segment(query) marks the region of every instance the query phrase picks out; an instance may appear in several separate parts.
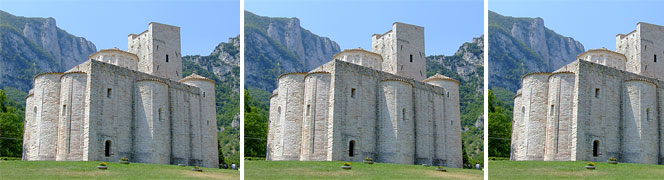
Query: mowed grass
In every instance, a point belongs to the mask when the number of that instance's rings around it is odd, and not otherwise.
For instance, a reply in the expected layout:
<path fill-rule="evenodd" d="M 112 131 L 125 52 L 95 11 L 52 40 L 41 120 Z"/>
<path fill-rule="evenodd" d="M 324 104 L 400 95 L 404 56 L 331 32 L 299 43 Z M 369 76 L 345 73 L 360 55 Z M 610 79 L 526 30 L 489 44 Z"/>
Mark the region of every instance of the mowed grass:
<path fill-rule="evenodd" d="M 562 162 L 552 161 L 489 161 L 489 179 L 660 179 L 664 178 L 664 165 L 653 165 L 626 163 L 610 164 L 603 162 L 596 162 L 596 170 L 585 169 L 588 161 L 566 161 Z"/>
<path fill-rule="evenodd" d="M 97 168 L 99 161 L 88 161 L 90 162 L 78 161 L 65 162 L 47 161 L 0 161 L 0 179 L 240 179 L 239 171 L 233 170 L 210 168 L 202 168 L 204 172 L 198 172 L 192 171 L 192 166 L 181 167 L 176 165 L 149 164 L 139 163 L 122 164 L 115 162 L 108 162 L 108 170 L 101 170 Z"/>
<path fill-rule="evenodd" d="M 426 167 L 419 165 L 409 165 L 399 164 L 377 163 L 371 165 L 360 162 L 351 162 L 352 170 L 345 170 L 340 167 L 345 163 L 342 161 L 268 161 L 245 160 L 245 179 L 251 180 L 256 179 L 483 179 L 483 171 L 478 170 L 455 168 L 446 168 L 447 172 L 436 171 L 434 166 Z"/>

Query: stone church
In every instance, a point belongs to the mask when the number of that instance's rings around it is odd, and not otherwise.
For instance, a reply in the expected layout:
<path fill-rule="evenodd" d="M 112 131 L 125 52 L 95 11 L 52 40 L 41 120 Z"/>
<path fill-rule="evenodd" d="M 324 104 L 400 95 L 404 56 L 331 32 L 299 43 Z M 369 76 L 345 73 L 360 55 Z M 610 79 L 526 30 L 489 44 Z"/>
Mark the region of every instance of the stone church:
<path fill-rule="evenodd" d="M 128 39 L 128 52 L 116 49 L 101 50 L 91 55 L 88 60 L 65 72 L 49 72 L 35 75 L 33 88 L 26 98 L 26 107 L 23 152 L 23 160 L 88 161 L 118 161 L 124 156 L 133 162 L 167 164 L 179 164 L 218 167 L 218 150 L 215 99 L 215 82 L 209 79 L 195 74 L 182 78 L 182 68 L 180 34 L 180 27 L 151 22 L 147 30 L 139 34 L 129 34 Z"/>
<path fill-rule="evenodd" d="M 547 72 L 530 73 L 523 76 L 521 88 L 514 97 L 513 126 L 511 145 L 511 160 L 577 161 L 596 161 L 603 162 L 613 157 L 622 162 L 652 164 L 664 164 L 664 118 L 664 58 L 664 26 L 656 25 L 640 22 L 632 33 L 616 35 L 616 51 L 601 49 L 589 50 L 577 56 L 577 60 L 551 73 Z"/>
<path fill-rule="evenodd" d="M 383 34 L 373 34 L 372 39 L 372 52 L 361 49 L 349 49 L 336 54 L 331 61 L 309 72 L 295 72 L 283 74 L 278 77 L 278 87 L 270 98 L 267 156 L 267 160 L 334 161 L 361 161 L 368 156 L 377 162 L 411 164 L 427 164 L 451 167 L 462 167 L 462 154 L 459 97 L 459 82 L 439 74 L 426 78 L 426 59 L 424 49 L 424 27 L 400 23 L 393 23 L 392 29 Z"/>

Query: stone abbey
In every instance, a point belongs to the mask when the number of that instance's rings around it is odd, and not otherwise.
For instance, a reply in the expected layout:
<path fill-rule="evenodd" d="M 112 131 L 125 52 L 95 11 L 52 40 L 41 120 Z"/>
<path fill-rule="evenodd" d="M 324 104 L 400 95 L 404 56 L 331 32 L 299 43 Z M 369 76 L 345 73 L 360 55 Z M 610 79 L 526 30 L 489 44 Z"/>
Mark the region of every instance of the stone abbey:
<path fill-rule="evenodd" d="M 551 73 L 545 72 L 530 73 L 523 76 L 521 88 L 514 97 L 513 126 L 511 150 L 511 160 L 575 161 L 607 161 L 611 156 L 622 162 L 652 164 L 664 164 L 664 118 L 664 30 L 664 26 L 655 25 L 641 22 L 637 24 L 636 30 L 626 34 L 617 34 L 616 39 L 616 51 L 601 49 L 589 50 L 577 56 L 577 60 Z"/>
<path fill-rule="evenodd" d="M 427 164 L 454 167 L 462 167 L 462 154 L 459 100 L 459 82 L 439 74 L 426 78 L 426 59 L 424 49 L 424 27 L 400 23 L 394 23 L 391 30 L 383 34 L 373 34 L 372 39 L 372 51 L 353 49 L 343 51 L 335 55 L 331 61 L 309 72 L 295 72 L 283 74 L 278 77 L 278 87 L 270 98 L 267 156 L 267 160 L 338 161 L 362 161 L 366 156 L 378 162 L 410 164 Z"/>
<path fill-rule="evenodd" d="M 214 81 L 195 74 L 182 78 L 182 69 L 179 27 L 151 22 L 148 30 L 138 34 L 129 34 L 128 39 L 128 52 L 116 49 L 101 50 L 91 55 L 87 61 L 65 72 L 51 72 L 39 74 L 34 78 L 34 85 L 26 99 L 25 124 L 23 151 L 23 160 L 90 161 L 118 161 L 123 157 L 129 158 L 131 162 L 196 165 L 207 167 L 218 167 L 218 148 Z"/>

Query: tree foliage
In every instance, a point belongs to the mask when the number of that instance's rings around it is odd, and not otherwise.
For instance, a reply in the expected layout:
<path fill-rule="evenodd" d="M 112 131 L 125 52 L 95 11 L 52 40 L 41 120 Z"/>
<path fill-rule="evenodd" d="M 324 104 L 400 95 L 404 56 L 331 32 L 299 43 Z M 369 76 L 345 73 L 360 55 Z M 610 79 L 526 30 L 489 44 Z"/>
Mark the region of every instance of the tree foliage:
<path fill-rule="evenodd" d="M 23 124 L 23 120 L 24 112 L 23 107 L 19 105 L 6 96 L 3 90 L 0 90 L 0 156 L 9 157 L 21 157 L 22 155 Z"/>
<path fill-rule="evenodd" d="M 244 143 L 245 157 L 265 157 L 266 155 L 267 140 L 268 122 L 268 107 L 262 102 L 253 99 L 250 90 L 246 90 L 244 98 L 245 102 L 244 107 L 245 114 L 244 115 L 244 130 L 245 134 Z M 260 91 L 254 91 L 257 95 L 261 93 Z"/>
<path fill-rule="evenodd" d="M 509 157 L 510 155 L 511 134 L 512 130 L 511 113 L 511 109 L 507 103 L 503 102 L 494 95 L 494 91 L 490 90 L 488 94 L 489 105 L 488 109 L 489 113 L 489 126 L 488 153 L 490 157 Z"/>

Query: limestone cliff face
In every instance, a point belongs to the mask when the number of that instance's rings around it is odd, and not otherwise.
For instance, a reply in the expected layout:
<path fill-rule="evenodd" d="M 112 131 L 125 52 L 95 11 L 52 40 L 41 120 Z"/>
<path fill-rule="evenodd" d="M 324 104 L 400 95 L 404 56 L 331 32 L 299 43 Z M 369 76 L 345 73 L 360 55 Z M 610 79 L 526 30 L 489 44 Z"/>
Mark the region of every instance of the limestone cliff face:
<path fill-rule="evenodd" d="M 440 73 L 458 80 L 462 82 L 472 83 L 476 91 L 481 93 L 483 86 L 483 61 L 484 37 L 483 35 L 477 38 L 473 38 L 472 42 L 461 45 L 456 53 L 452 56 L 436 55 L 427 57 L 427 75 L 433 75 L 435 71 Z"/>
<path fill-rule="evenodd" d="M 545 27 L 543 18 L 518 18 L 503 16 L 494 12 L 489 12 L 489 19 L 490 49 L 489 54 L 490 59 L 489 70 L 490 87 L 499 86 L 514 92 L 519 88 L 520 77 L 526 73 L 542 71 L 553 71 L 575 60 L 576 56 L 584 51 L 583 45 L 579 42 L 570 37 L 564 37 Z"/>
<path fill-rule="evenodd" d="M 11 86 L 21 90 L 26 91 L 31 87 L 32 77 L 38 73 L 52 71 L 64 71 L 86 60 L 90 54 L 96 52 L 96 48 L 94 44 L 84 38 L 74 36 L 57 27 L 55 18 L 29 18 L 16 16 L 0 10 L 0 20 L 3 24 L 0 27 L 0 60 L 0 87 Z"/>
<path fill-rule="evenodd" d="M 222 42 L 215 48 L 211 54 L 207 56 L 193 55 L 187 56 L 183 56 L 182 59 L 186 64 L 192 63 L 214 74 L 218 78 L 223 81 L 228 78 L 238 78 L 233 71 L 234 69 L 238 71 L 237 73 L 239 74 L 240 56 L 239 50 L 240 44 L 239 35 L 231 38 L 226 43 Z M 237 83 L 237 87 L 233 86 L 233 89 L 239 88 L 239 83 Z M 193 69 L 190 67 L 185 67 L 184 70 Z M 235 82 L 230 84 L 235 85 Z"/>
<path fill-rule="evenodd" d="M 276 78 L 279 74 L 287 72 L 309 71 L 331 60 L 332 56 L 340 51 L 339 45 L 335 42 L 326 37 L 321 37 L 301 27 L 298 18 L 276 18 L 259 16 L 255 14 L 245 11 L 245 81 L 249 87 L 255 87 L 263 89 L 269 92 L 276 88 Z"/>

